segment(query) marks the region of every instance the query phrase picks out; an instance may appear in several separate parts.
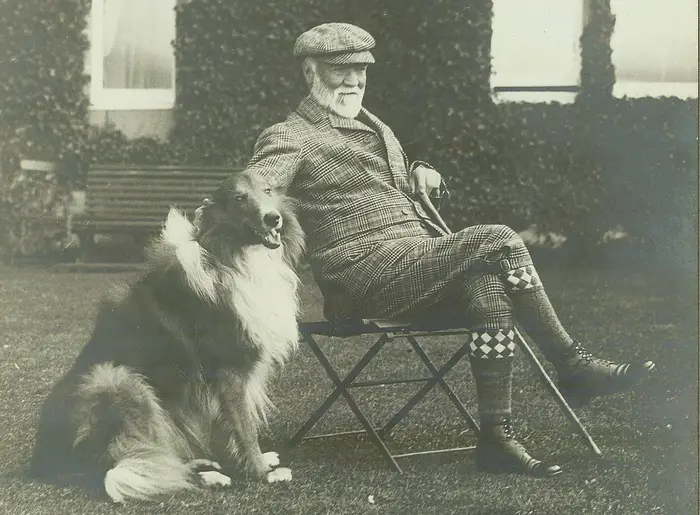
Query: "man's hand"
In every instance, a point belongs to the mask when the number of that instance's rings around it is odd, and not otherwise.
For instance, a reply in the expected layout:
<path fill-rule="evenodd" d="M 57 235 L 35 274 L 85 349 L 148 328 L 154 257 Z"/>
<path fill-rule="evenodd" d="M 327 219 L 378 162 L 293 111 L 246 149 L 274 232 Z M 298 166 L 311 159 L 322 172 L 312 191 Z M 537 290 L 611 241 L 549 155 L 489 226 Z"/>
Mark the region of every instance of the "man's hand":
<path fill-rule="evenodd" d="M 419 195 L 424 193 L 430 196 L 434 190 L 439 190 L 442 179 L 440 174 L 433 169 L 420 165 L 414 169 L 409 179 L 409 182 L 413 195 Z"/>

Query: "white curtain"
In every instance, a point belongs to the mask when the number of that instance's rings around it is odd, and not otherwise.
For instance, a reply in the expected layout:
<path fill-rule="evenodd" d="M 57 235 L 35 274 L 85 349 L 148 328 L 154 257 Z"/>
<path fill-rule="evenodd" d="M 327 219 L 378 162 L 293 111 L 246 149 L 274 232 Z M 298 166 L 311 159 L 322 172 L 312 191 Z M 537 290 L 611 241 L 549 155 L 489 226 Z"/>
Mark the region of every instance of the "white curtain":
<path fill-rule="evenodd" d="M 109 89 L 169 89 L 173 87 L 174 65 L 172 42 L 175 36 L 175 9 L 176 0 L 103 0 L 103 71 L 103 87 Z"/>

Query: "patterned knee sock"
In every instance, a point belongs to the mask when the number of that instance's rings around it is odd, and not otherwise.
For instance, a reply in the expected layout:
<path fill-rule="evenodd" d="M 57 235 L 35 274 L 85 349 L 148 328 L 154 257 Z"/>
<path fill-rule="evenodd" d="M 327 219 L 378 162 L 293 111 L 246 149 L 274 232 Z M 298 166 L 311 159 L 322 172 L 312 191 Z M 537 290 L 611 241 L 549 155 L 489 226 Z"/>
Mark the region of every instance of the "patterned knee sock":
<path fill-rule="evenodd" d="M 466 315 L 472 325 L 469 356 L 477 393 L 480 418 L 482 422 L 511 417 L 511 378 L 515 344 L 513 327 L 512 302 L 506 292 L 503 281 L 496 273 L 470 275 L 463 278 L 463 307 Z"/>
<path fill-rule="evenodd" d="M 561 324 L 545 292 L 534 266 L 529 265 L 505 272 L 505 280 L 509 294 L 513 301 L 514 313 L 525 329 L 537 343 L 549 361 L 553 362 L 557 371 L 560 389 L 574 404 L 584 404 L 594 397 L 628 389 L 639 380 L 653 372 L 655 365 L 651 360 L 638 363 L 619 363 L 595 357 L 578 342 L 573 341 Z"/>
<path fill-rule="evenodd" d="M 472 373 L 475 381 L 478 404 L 479 416 L 482 422 L 511 418 L 511 408 L 512 370 L 514 358 L 514 331 L 510 329 L 482 329 L 472 331 L 469 354 Z"/>
<path fill-rule="evenodd" d="M 555 359 L 560 356 L 569 354 L 574 345 L 573 340 L 562 325 L 545 291 L 534 265 L 526 265 L 526 266 L 507 271 L 504 273 L 506 290 L 513 302 L 514 315 L 524 328 L 550 360 Z"/>

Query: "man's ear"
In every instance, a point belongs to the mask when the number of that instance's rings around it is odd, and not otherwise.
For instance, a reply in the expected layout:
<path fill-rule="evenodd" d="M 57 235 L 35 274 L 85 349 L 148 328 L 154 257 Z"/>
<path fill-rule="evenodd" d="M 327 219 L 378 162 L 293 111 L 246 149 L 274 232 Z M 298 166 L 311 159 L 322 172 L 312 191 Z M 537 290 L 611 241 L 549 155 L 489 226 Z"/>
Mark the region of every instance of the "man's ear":
<path fill-rule="evenodd" d="M 311 88 L 314 80 L 314 71 L 313 66 L 309 61 L 305 60 L 302 65 L 302 69 L 304 77 L 308 87 Z"/>

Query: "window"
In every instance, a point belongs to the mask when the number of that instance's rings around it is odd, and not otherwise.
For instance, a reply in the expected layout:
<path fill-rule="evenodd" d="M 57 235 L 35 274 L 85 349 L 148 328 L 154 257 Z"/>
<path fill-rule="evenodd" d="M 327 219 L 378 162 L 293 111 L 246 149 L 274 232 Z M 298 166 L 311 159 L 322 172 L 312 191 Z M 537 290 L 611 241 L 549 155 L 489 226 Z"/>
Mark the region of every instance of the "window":
<path fill-rule="evenodd" d="M 698 0 L 611 0 L 611 12 L 616 16 L 614 33 L 611 40 L 612 58 L 616 73 L 616 83 L 612 92 L 616 97 L 673 96 L 684 98 L 698 98 L 698 42 L 697 38 Z"/>
<path fill-rule="evenodd" d="M 94 108 L 107 110 L 170 109 L 175 105 L 175 61 L 172 43 L 175 37 L 175 10 L 176 0 L 93 0 L 88 27 L 91 46 L 87 63 L 87 73 L 91 76 L 90 89 L 91 104 Z"/>
<path fill-rule="evenodd" d="M 492 59 L 491 85 L 494 102 L 512 101 L 521 102 L 573 102 L 579 89 L 581 62 L 580 41 L 584 20 L 584 6 L 582 0 L 493 0 L 493 7 L 491 53 Z"/>
<path fill-rule="evenodd" d="M 587 0 L 493 0 L 492 51 L 492 68 L 491 85 L 494 101 L 547 102 L 572 102 L 579 90 L 581 62 L 580 53 L 580 39 L 586 19 Z M 615 97 L 673 96 L 683 98 L 698 98 L 698 0 L 610 0 L 611 11 L 615 18 L 615 27 L 611 38 L 612 60 L 617 75 L 613 93 Z"/>

